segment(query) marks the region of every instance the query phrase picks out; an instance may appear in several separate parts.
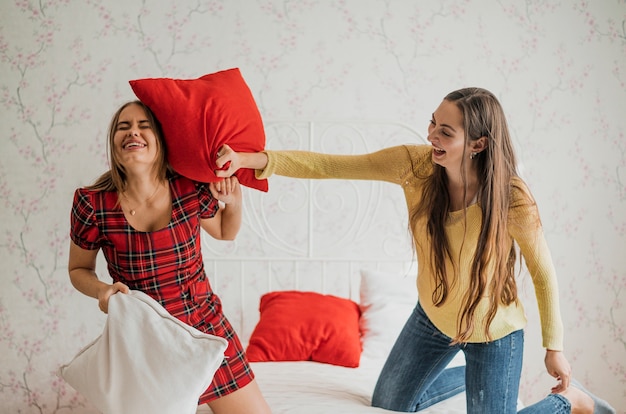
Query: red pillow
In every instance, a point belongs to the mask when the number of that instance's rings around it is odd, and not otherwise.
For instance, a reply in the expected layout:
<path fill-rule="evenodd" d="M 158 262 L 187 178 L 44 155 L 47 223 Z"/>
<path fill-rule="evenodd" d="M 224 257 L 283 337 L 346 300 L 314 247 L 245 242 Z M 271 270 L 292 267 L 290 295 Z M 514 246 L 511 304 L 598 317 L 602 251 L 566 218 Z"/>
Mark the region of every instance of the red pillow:
<path fill-rule="evenodd" d="M 361 348 L 359 325 L 360 312 L 358 304 L 348 299 L 311 292 L 289 291 L 270 292 L 261 297 L 260 306 L 260 319 L 252 334 L 246 351 L 249 360 L 253 362 L 280 361 L 314 361 L 348 367 L 359 367 Z"/>
<path fill-rule="evenodd" d="M 234 150 L 240 152 L 261 152 L 265 146 L 265 133 L 261 117 L 253 97 L 238 68 L 234 68 L 206 75 L 196 79 L 148 78 L 128 81 L 138 99 L 150 108 L 162 125 L 166 144 L 169 164 L 180 174 L 194 180 L 202 182 L 213 182 L 222 180 L 215 175 L 217 152 L 223 144 L 227 144 Z M 252 169 L 241 169 L 236 174 L 240 183 L 249 187 L 264 191 L 268 190 L 267 180 L 257 180 Z"/>

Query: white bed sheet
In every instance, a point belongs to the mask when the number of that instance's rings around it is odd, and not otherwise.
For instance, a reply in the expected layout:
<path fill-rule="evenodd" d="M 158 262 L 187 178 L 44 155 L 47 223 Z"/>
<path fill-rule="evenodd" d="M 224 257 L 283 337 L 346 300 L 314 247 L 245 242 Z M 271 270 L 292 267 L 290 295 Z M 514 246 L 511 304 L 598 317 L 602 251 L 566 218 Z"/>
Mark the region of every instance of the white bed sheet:
<path fill-rule="evenodd" d="M 387 410 L 371 407 L 371 397 L 381 365 L 368 361 L 362 361 L 360 368 L 347 368 L 312 362 L 274 362 L 253 364 L 260 387 L 274 414 L 315 414 L 330 413 L 334 414 L 389 413 Z M 422 412 L 426 414 L 453 413 L 465 413 L 465 394 L 463 393 L 438 404 Z"/>
<path fill-rule="evenodd" d="M 384 360 L 370 360 L 362 358 L 360 366 L 356 368 L 349 368 L 314 362 L 263 362 L 251 363 L 261 390 L 272 410 L 272 414 L 361 414 L 390 413 L 391 411 L 371 407 L 371 396 Z M 462 414 L 466 413 L 465 392 L 419 412 L 426 414 Z M 462 353 L 451 364 L 451 366 L 463 364 Z M 212 411 L 205 406 L 199 408 L 198 414 L 208 414 Z"/>

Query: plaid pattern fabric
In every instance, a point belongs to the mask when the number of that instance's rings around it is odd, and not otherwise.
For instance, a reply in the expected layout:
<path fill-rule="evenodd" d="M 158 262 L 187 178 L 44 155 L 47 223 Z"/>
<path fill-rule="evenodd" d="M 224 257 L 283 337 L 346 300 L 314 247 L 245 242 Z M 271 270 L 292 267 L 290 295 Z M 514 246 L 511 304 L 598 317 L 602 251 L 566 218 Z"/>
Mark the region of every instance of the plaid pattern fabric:
<path fill-rule="evenodd" d="M 71 217 L 71 239 L 81 248 L 90 250 L 101 249 L 107 261 L 109 273 L 113 280 L 125 283 L 130 289 L 143 291 L 159 302 L 168 312 L 182 321 L 204 332 L 225 338 L 229 343 L 226 353 L 227 357 L 215 375 L 213 383 L 201 397 L 199 402 L 204 403 L 237 390 L 250 382 L 253 376 L 241 344 L 233 328 L 223 314 L 220 300 L 212 291 L 204 270 L 201 250 L 200 231 L 200 219 L 213 217 L 219 209 L 217 200 L 212 197 L 207 185 L 195 182 L 180 176 L 170 177 L 170 190 L 172 198 L 172 215 L 168 227 L 152 232 L 137 231 L 129 225 L 121 208 L 117 203 L 117 193 L 110 191 L 94 191 L 81 188 L 75 191 Z"/>

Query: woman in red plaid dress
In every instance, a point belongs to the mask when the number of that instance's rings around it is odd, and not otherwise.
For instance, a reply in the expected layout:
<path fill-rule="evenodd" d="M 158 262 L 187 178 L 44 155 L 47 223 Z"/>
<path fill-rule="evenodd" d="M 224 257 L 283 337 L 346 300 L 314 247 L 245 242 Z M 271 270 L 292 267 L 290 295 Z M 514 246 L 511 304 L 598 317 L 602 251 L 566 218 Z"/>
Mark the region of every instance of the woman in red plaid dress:
<path fill-rule="evenodd" d="M 101 310 L 107 313 L 109 296 L 119 292 L 126 293 L 131 289 L 145 292 L 164 306 L 174 317 L 204 332 L 225 338 L 229 343 L 224 361 L 216 373 L 213 382 L 200 398 L 199 404 L 207 403 L 215 414 L 228 413 L 270 413 L 269 408 L 261 394 L 236 333 L 222 312 L 221 302 L 211 289 L 203 267 L 200 238 L 201 227 L 215 239 L 233 240 L 241 225 L 241 190 L 236 178 L 228 178 L 221 182 L 206 184 L 197 183 L 174 173 L 167 164 L 161 129 L 152 112 L 140 101 L 124 104 L 113 117 L 109 132 L 109 152 L 111 169 L 101 176 L 92 186 L 75 190 L 71 217 L 71 239 L 69 259 L 69 274 L 73 286 L 82 293 L 97 299 Z M 104 254 L 113 285 L 102 281 L 96 275 L 96 256 L 101 249 Z M 217 201 L 222 201 L 224 207 L 220 208 Z"/>

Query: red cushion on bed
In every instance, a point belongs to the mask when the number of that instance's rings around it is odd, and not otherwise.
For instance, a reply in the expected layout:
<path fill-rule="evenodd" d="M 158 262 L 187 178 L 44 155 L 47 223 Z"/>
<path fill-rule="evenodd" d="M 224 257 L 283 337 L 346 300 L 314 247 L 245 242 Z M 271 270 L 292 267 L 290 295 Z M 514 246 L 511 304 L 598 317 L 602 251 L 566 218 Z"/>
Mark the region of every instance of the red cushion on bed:
<path fill-rule="evenodd" d="M 359 325 L 360 312 L 358 304 L 350 300 L 330 295 L 324 295 L 313 292 L 290 291 L 269 292 L 260 298 L 260 319 L 251 336 L 247 351 L 248 359 L 253 362 L 278 361 L 313 361 L 348 367 L 359 367 L 361 348 Z"/>
<path fill-rule="evenodd" d="M 136 96 L 153 111 L 163 127 L 169 162 L 174 169 L 182 175 L 200 182 L 213 182 L 221 180 L 213 172 L 218 168 L 215 162 L 217 152 L 223 144 L 227 144 L 234 150 L 240 152 L 254 152 L 263 151 L 265 144 L 265 133 L 261 117 L 253 97 L 238 68 L 234 68 L 206 75 L 196 79 L 149 78 L 128 81 Z M 241 184 L 263 191 L 268 191 L 267 180 L 257 180 L 252 169 L 240 169 L 236 174 Z"/>

